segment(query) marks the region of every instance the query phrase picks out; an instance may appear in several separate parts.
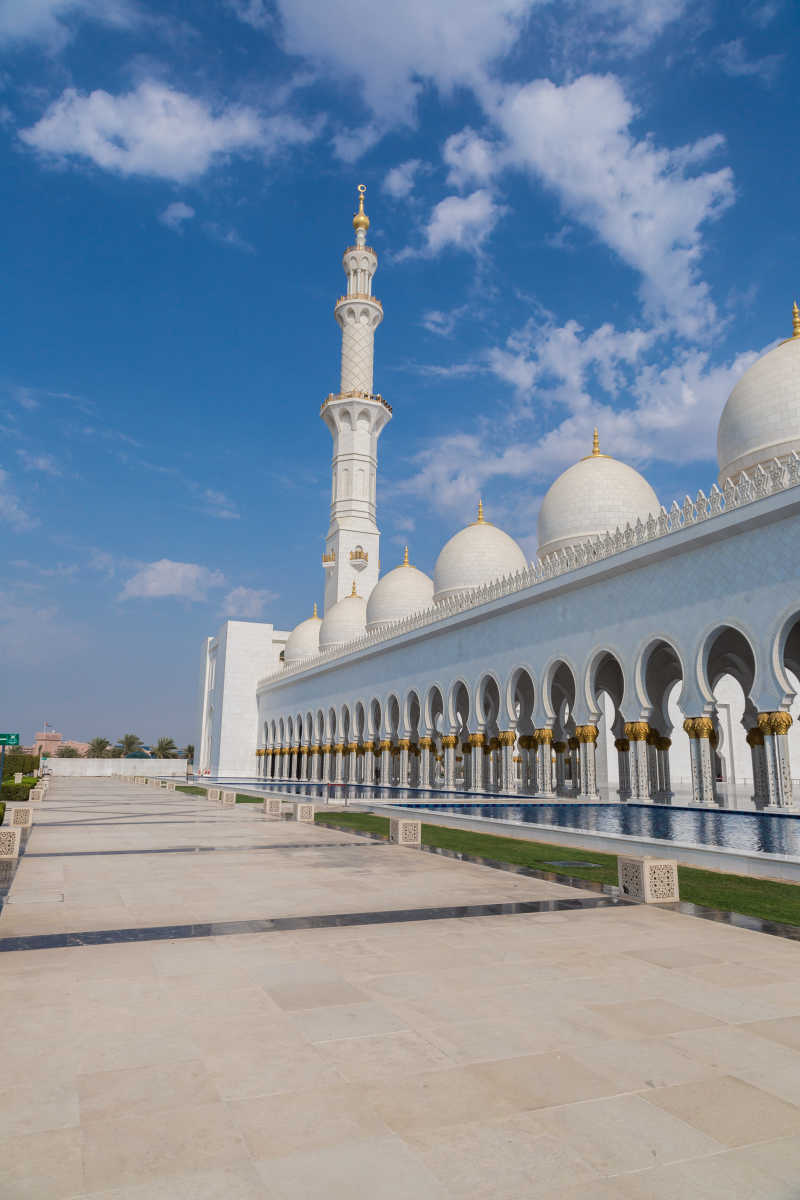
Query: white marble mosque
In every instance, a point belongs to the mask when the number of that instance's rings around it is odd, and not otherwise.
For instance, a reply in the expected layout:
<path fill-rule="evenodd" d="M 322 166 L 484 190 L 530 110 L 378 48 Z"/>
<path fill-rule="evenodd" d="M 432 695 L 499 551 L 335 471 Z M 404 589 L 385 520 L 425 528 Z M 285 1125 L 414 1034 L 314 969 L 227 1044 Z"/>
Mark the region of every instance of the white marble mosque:
<path fill-rule="evenodd" d="M 640 472 L 602 452 L 596 430 L 591 452 L 560 475 L 547 492 L 538 519 L 538 552 L 535 561 L 477 505 L 476 518 L 442 546 L 431 579 L 408 560 L 380 575 L 376 495 L 378 437 L 391 419 L 391 407 L 373 388 L 373 339 L 384 312 L 371 290 L 378 256 L 365 242 L 369 225 L 362 186 L 354 224 L 356 242 L 343 253 L 347 290 L 333 309 L 342 331 L 341 380 L 320 411 L 333 439 L 331 518 L 322 559 L 325 606 L 285 633 L 264 622 L 229 621 L 204 645 L 197 770 L 213 776 L 371 784 L 571 799 L 669 803 L 684 784 L 688 803 L 714 805 L 738 788 L 760 809 L 787 809 L 800 803 L 791 768 L 800 776 L 800 740 L 792 716 L 800 673 L 800 313 L 794 305 L 792 336 L 776 345 L 739 378 L 721 416 L 717 437 L 718 479 L 705 491 L 665 508 Z"/>

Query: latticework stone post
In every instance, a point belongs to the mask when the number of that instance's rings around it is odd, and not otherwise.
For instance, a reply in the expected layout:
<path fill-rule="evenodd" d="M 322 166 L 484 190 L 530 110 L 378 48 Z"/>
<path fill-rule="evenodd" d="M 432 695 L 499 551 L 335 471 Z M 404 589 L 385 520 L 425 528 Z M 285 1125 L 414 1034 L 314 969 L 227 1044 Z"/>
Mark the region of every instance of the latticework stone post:
<path fill-rule="evenodd" d="M 456 781 L 455 778 L 455 765 L 456 747 L 458 740 L 457 734 L 444 734 L 442 737 L 442 750 L 444 758 L 444 786 L 445 790 L 454 790 Z"/>
<path fill-rule="evenodd" d="M 768 808 L 791 808 L 793 804 L 793 794 L 787 733 L 792 724 L 792 716 L 784 711 L 758 713 L 758 728 L 763 732 Z"/>
<path fill-rule="evenodd" d="M 590 724 L 576 726 L 576 736 L 578 743 L 578 798 L 582 800 L 595 801 L 599 799 L 596 777 L 596 745 L 598 734 L 597 726 Z"/>
<path fill-rule="evenodd" d="M 700 805 L 714 805 L 716 801 L 716 792 L 712 758 L 711 738 L 713 733 L 713 723 L 711 717 L 705 716 L 685 718 L 683 727 L 690 739 L 690 758 L 692 773 L 692 803 Z"/>
<path fill-rule="evenodd" d="M 470 777 L 469 790 L 475 792 L 482 791 L 482 778 L 483 748 L 486 736 L 481 732 L 469 733 L 468 743 L 470 764 Z"/>
<path fill-rule="evenodd" d="M 650 730 L 649 724 L 643 721 L 625 722 L 624 733 L 630 744 L 629 756 L 630 772 L 630 800 L 635 803 L 651 803 L 651 790 L 648 755 L 649 751 L 647 740 Z"/>

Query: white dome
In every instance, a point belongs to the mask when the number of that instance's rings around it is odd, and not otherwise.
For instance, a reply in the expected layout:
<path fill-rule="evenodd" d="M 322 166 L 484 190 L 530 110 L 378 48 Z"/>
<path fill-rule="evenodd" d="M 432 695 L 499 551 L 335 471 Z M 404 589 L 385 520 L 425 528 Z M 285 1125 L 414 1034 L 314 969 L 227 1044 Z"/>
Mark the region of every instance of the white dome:
<path fill-rule="evenodd" d="M 449 595 L 478 587 L 506 575 L 512 575 L 529 566 L 526 556 L 517 542 L 502 530 L 483 519 L 481 506 L 479 505 L 478 520 L 459 531 L 445 544 L 437 559 L 434 570 L 434 599 L 438 601 Z"/>
<path fill-rule="evenodd" d="M 330 649 L 351 642 L 365 633 L 366 621 L 366 600 L 357 594 L 351 594 L 336 602 L 326 613 L 319 630 L 319 651 Z"/>
<path fill-rule="evenodd" d="M 406 547 L 404 562 L 382 577 L 372 591 L 366 609 L 367 630 L 370 631 L 382 625 L 400 620 L 432 605 L 434 586 L 430 578 L 408 562 L 408 552 Z"/>
<path fill-rule="evenodd" d="M 717 438 L 717 453 L 720 481 L 772 459 L 800 451 L 800 336 L 796 335 L 760 358 L 743 374 L 729 396 L 719 422 Z"/>
<path fill-rule="evenodd" d="M 317 613 L 315 603 L 313 616 L 299 623 L 292 631 L 287 640 L 284 653 L 284 660 L 286 664 L 294 663 L 317 654 L 319 650 L 320 629 L 322 622 Z"/>
<path fill-rule="evenodd" d="M 659 501 L 653 489 L 642 475 L 626 464 L 599 452 L 596 438 L 594 452 L 567 469 L 553 483 L 542 502 L 538 519 L 538 554 L 540 558 L 563 548 L 615 530 L 659 511 Z"/>

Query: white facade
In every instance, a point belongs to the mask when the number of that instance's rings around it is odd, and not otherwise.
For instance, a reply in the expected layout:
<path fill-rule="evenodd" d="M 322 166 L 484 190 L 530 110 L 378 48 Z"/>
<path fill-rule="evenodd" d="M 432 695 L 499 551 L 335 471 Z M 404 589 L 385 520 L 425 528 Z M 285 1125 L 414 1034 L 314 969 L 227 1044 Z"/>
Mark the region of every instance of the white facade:
<path fill-rule="evenodd" d="M 277 668 L 288 637 L 286 632 L 275 630 L 271 624 L 234 620 L 223 623 L 215 637 L 208 638 L 203 650 L 201 671 L 199 736 L 195 750 L 195 772 L 223 776 L 245 776 L 254 774 L 254 732 L 257 720 L 256 684 L 264 669 Z"/>
<path fill-rule="evenodd" d="M 376 589 L 378 533 L 374 507 L 377 437 L 386 422 L 372 389 L 372 333 L 377 323 L 370 287 L 377 259 L 366 250 L 363 198 L 355 220 L 357 246 L 345 254 L 349 294 L 336 307 L 343 330 L 342 391 L 323 405 L 323 417 L 334 435 L 333 496 L 324 618 L 318 627 L 306 619 L 292 635 L 290 662 L 264 666 L 256 685 L 257 718 L 241 694 L 242 728 L 225 727 L 219 760 L 241 762 L 242 773 L 289 781 L 300 779 L 598 799 L 602 785 L 611 783 L 622 800 L 670 802 L 674 765 L 690 778 L 693 803 L 724 802 L 722 784 L 748 778 L 758 807 L 793 807 L 791 748 L 797 736 L 791 717 L 800 662 L 800 315 L 795 313 L 794 336 L 755 364 L 737 385 L 720 426 L 720 484 L 665 509 L 642 474 L 600 452 L 596 430 L 593 452 L 555 480 L 542 507 L 539 556 L 529 564 L 519 545 L 482 514 L 445 543 L 431 579 L 404 563 L 387 571 Z M 355 536 L 375 539 L 360 568 L 347 548 Z M 762 364 L 780 354 L 780 380 Z M 354 304 L 352 330 L 339 314 Z M 353 487 L 359 469 L 369 483 Z M 229 760 L 226 738 L 238 747 Z"/>

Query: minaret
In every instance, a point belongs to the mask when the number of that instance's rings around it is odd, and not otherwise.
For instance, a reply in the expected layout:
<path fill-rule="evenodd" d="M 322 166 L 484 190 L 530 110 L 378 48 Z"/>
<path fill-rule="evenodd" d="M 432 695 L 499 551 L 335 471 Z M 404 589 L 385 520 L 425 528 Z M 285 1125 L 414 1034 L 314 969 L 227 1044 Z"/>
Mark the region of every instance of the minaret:
<path fill-rule="evenodd" d="M 367 599 L 379 576 L 379 532 L 376 522 L 377 441 L 381 432 L 391 417 L 391 407 L 377 394 L 373 394 L 373 335 L 383 316 L 382 304 L 372 296 L 372 279 L 377 268 L 377 254 L 365 243 L 370 221 L 364 210 L 365 185 L 359 186 L 358 210 L 353 219 L 356 243 L 345 250 L 342 264 L 347 278 L 347 294 L 337 301 L 334 312 L 342 331 L 340 393 L 327 396 L 320 413 L 333 437 L 331 518 L 323 558 L 325 573 L 325 611 L 356 588 L 358 594 Z"/>

